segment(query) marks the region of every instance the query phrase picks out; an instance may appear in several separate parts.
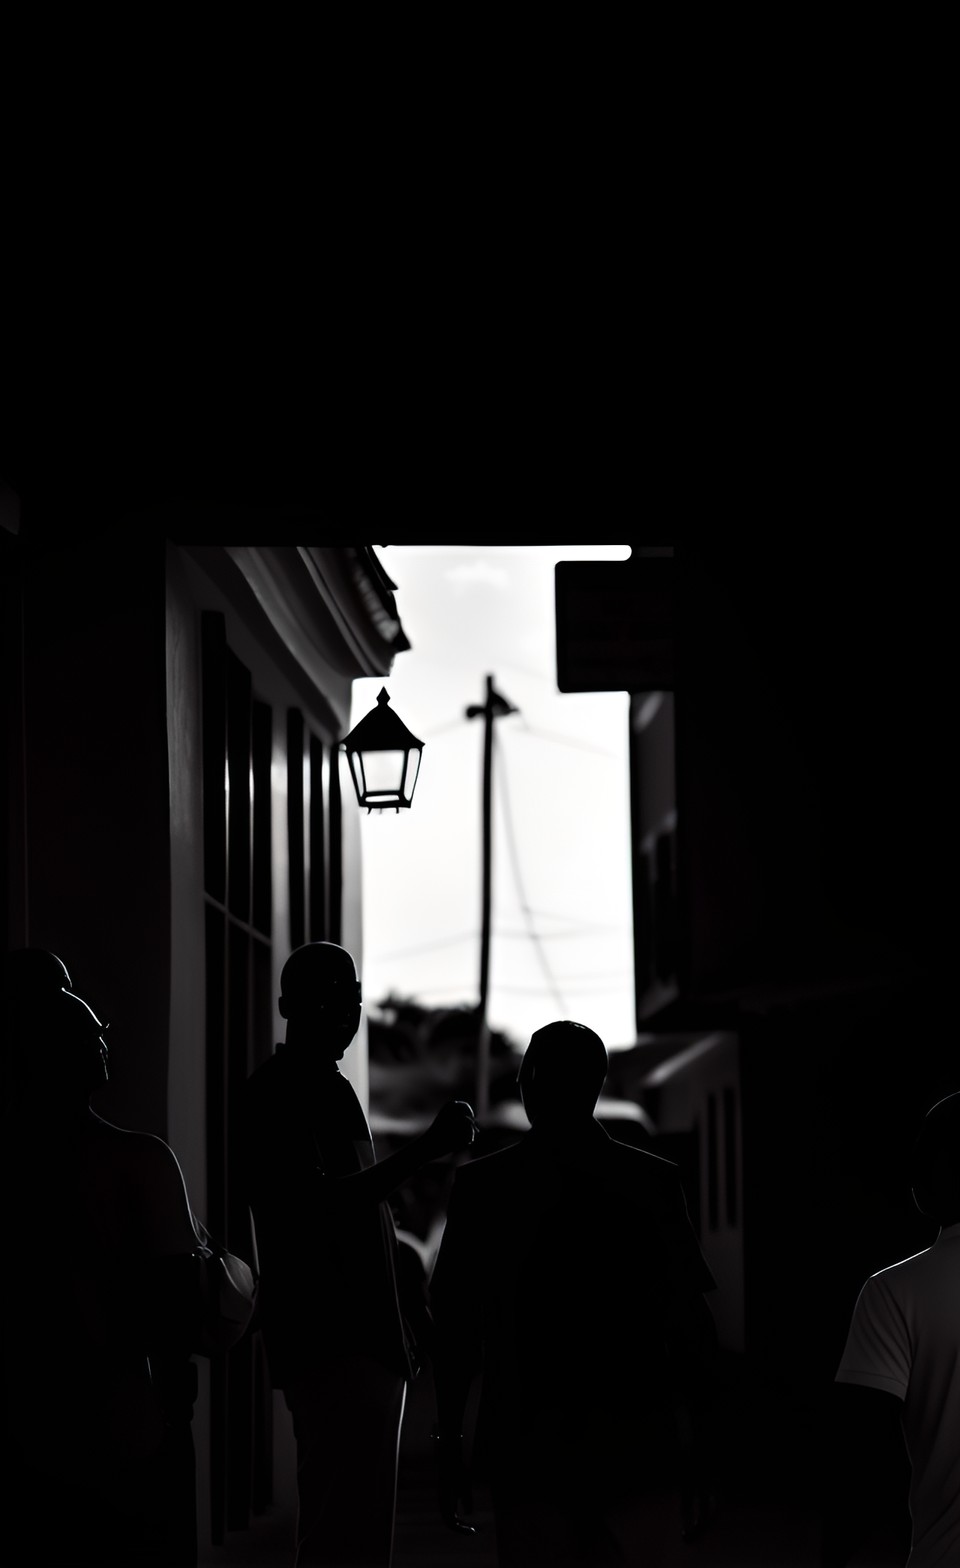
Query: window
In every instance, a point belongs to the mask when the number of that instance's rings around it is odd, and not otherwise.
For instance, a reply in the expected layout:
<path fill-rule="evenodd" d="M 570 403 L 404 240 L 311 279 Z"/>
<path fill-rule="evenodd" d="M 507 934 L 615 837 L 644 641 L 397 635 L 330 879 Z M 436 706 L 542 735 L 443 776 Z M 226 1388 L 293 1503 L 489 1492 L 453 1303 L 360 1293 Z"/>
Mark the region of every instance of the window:
<path fill-rule="evenodd" d="M 202 705 L 206 1017 L 206 1120 L 208 1207 L 206 1222 L 213 1234 L 241 1257 L 252 1258 L 252 1230 L 239 1172 L 235 1135 L 239 1097 L 249 1073 L 272 1051 L 272 921 L 271 806 L 272 711 L 253 697 L 251 673 L 227 645 L 223 616 L 205 612 L 202 624 Z M 264 1507 L 272 1492 L 272 1402 L 260 1335 L 249 1335 L 224 1356 L 211 1359 L 211 1514 L 213 1543 L 223 1545 L 226 1531 L 247 1528 L 252 1506 Z"/>
<path fill-rule="evenodd" d="M 274 1047 L 272 801 L 273 711 L 254 695 L 251 672 L 227 644 L 224 616 L 206 611 L 202 619 L 202 722 L 205 932 L 208 1227 L 241 1257 L 252 1257 L 252 1230 L 238 1166 L 237 1128 L 240 1096 L 249 1073 L 272 1053 Z M 342 876 L 341 819 L 337 749 L 311 732 L 299 707 L 286 711 L 288 892 L 292 948 L 311 940 L 340 941 Z M 211 1514 L 213 1543 L 223 1545 L 227 1531 L 248 1528 L 251 1510 L 261 1511 L 272 1499 L 272 1399 L 260 1334 L 247 1335 L 226 1355 L 211 1359 Z"/>
<path fill-rule="evenodd" d="M 290 874 L 290 914 L 291 950 L 308 941 L 341 941 L 342 860 L 338 752 L 337 743 L 327 746 L 306 726 L 300 709 L 290 708 L 287 715 L 288 790 L 287 795 L 287 825 Z"/>

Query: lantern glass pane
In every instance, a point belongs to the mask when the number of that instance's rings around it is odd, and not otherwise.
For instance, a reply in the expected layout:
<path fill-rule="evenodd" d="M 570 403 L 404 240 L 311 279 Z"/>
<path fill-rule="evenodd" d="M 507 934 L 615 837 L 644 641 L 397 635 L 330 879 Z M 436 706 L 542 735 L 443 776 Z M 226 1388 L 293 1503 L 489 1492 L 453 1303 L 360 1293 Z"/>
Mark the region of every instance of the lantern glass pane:
<path fill-rule="evenodd" d="M 409 802 L 412 798 L 417 778 L 421 754 L 419 750 L 414 748 L 410 750 L 403 787 L 404 799 Z"/>
<path fill-rule="evenodd" d="M 365 789 L 362 759 L 359 753 L 350 751 L 348 755 L 355 782 L 358 799 L 362 799 Z"/>
<path fill-rule="evenodd" d="M 365 792 L 367 796 L 389 793 L 399 796 L 403 774 L 404 753 L 401 749 L 388 751 L 369 751 L 363 754 L 363 770 L 365 781 Z"/>

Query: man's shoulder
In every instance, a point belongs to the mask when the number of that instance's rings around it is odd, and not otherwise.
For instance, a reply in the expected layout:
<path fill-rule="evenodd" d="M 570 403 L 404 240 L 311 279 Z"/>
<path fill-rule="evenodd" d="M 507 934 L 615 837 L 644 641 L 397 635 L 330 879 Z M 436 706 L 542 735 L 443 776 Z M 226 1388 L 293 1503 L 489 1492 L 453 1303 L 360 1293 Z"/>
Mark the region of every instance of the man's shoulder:
<path fill-rule="evenodd" d="M 638 1147 L 622 1143 L 605 1134 L 590 1145 L 594 1165 L 618 1179 L 650 1189 L 663 1189 L 675 1187 L 679 1179 L 679 1168 L 675 1162 Z M 540 1152 L 528 1133 L 511 1145 L 484 1155 L 476 1156 L 457 1169 L 457 1181 L 469 1187 L 494 1184 L 515 1179 L 523 1168 L 534 1165 Z"/>
<path fill-rule="evenodd" d="M 864 1282 L 864 1296 L 889 1295 L 898 1299 L 926 1289 L 937 1289 L 946 1255 L 933 1245 L 906 1257 L 874 1273 Z M 953 1261 L 960 1264 L 960 1249 L 957 1249 L 957 1256 Z"/>
<path fill-rule="evenodd" d="M 253 1100 L 278 1088 L 287 1078 L 282 1053 L 275 1051 L 254 1068 L 247 1078 L 243 1086 L 244 1097 Z"/>
<path fill-rule="evenodd" d="M 670 1187 L 679 1180 L 679 1167 L 675 1162 L 648 1150 L 621 1142 L 610 1136 L 605 1151 L 606 1158 L 611 1167 L 627 1180 L 655 1187 Z"/>
<path fill-rule="evenodd" d="M 284 1060 L 284 1053 L 281 1047 L 274 1047 L 270 1054 L 257 1065 L 248 1076 L 247 1082 L 251 1083 L 263 1078 L 269 1078 L 283 1068 Z"/>
<path fill-rule="evenodd" d="M 526 1156 L 526 1135 L 523 1135 L 514 1142 L 502 1148 L 480 1155 L 475 1155 L 458 1168 L 458 1176 L 462 1175 L 482 1179 L 494 1179 L 510 1170 Z"/>
<path fill-rule="evenodd" d="M 255 1148 L 265 1137 L 273 1143 L 278 1135 L 284 1136 L 291 1124 L 298 1097 L 281 1053 L 274 1053 L 255 1067 L 241 1087 L 239 1102 L 239 1131 L 244 1144 Z"/>
<path fill-rule="evenodd" d="M 526 1157 L 525 1140 L 521 1137 L 517 1142 L 506 1147 L 483 1155 L 474 1156 L 458 1167 L 456 1174 L 456 1184 L 459 1189 L 468 1191 L 483 1190 L 515 1179 L 518 1169 L 524 1164 Z"/>

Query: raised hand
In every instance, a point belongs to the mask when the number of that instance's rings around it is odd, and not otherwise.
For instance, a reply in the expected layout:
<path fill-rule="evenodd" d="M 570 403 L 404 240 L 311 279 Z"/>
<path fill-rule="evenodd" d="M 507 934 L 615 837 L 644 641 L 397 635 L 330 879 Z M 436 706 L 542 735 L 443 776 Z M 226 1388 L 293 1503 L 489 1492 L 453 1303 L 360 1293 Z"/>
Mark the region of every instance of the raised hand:
<path fill-rule="evenodd" d="M 472 1145 L 478 1129 L 472 1106 L 467 1101 L 455 1100 L 445 1103 L 423 1137 L 430 1151 L 430 1158 L 439 1158 L 451 1153 L 461 1152 Z"/>

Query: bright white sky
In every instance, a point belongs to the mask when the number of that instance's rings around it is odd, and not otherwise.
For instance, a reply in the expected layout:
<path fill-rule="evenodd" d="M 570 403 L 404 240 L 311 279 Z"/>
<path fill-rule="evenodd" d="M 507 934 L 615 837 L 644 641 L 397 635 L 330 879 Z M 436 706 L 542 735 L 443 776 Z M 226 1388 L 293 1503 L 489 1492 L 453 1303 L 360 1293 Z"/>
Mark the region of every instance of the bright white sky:
<path fill-rule="evenodd" d="M 354 681 L 351 725 L 371 709 L 385 684 L 394 710 L 425 744 L 413 805 L 408 811 L 363 814 L 361 821 L 364 926 L 363 981 L 366 1005 L 373 1011 L 389 992 L 431 1006 L 475 1003 L 479 995 L 483 720 L 465 718 L 466 706 L 484 701 L 486 675 L 519 712 L 494 721 L 492 925 L 488 1002 L 488 1021 L 524 1047 L 534 1029 L 555 1018 L 571 1018 L 594 1027 L 611 1050 L 634 1044 L 634 1022 L 628 756 L 629 699 L 626 693 L 560 694 L 556 684 L 554 565 L 558 561 L 628 559 L 630 546 L 490 546 L 406 545 L 373 547 L 397 588 L 396 603 L 411 649 L 397 656 L 391 675 Z M 343 779 L 345 809 L 357 808 L 346 770 Z"/>

